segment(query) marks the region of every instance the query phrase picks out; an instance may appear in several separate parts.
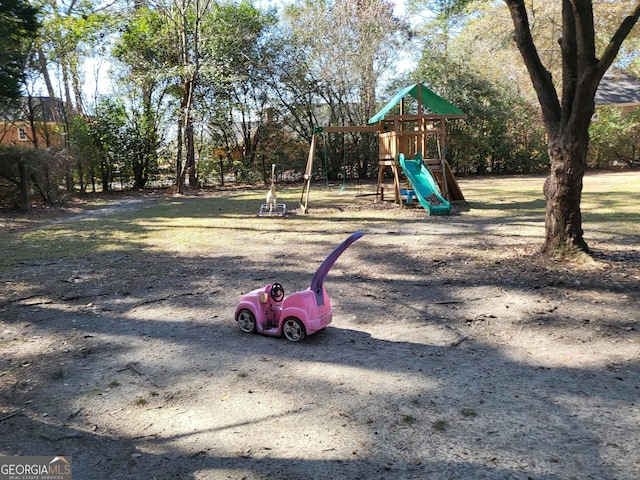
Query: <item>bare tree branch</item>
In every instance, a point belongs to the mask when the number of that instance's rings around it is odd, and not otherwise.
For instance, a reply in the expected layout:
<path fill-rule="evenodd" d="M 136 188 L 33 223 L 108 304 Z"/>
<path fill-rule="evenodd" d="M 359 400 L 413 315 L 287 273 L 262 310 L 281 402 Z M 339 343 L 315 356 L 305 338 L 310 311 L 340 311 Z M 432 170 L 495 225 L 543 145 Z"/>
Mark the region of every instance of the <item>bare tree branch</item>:
<path fill-rule="evenodd" d="M 631 14 L 624 19 L 620 26 L 611 39 L 597 66 L 598 79 L 600 79 L 612 64 L 619 51 L 621 45 L 637 22 L 640 17 L 640 0 L 638 0 Z"/>
<path fill-rule="evenodd" d="M 539 100 L 545 120 L 546 127 L 557 125 L 561 118 L 561 109 L 556 89 L 553 83 L 551 74 L 543 65 L 533 40 L 530 26 L 524 0 L 504 0 L 508 7 L 514 23 L 515 28 L 514 39 L 521 53 Z"/>

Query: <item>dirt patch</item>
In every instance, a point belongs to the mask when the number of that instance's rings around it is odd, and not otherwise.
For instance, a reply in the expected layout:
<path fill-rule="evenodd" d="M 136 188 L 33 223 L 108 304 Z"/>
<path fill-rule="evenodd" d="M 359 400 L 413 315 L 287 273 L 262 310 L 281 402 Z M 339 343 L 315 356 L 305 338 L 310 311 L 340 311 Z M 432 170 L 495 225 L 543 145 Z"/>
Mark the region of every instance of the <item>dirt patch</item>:
<path fill-rule="evenodd" d="M 203 479 L 636 479 L 640 477 L 640 394 L 638 318 L 640 267 L 637 239 L 600 235 L 590 240 L 596 262 L 582 265 L 559 263 L 536 255 L 543 225 L 520 218 L 494 220 L 467 214 L 426 218 L 422 210 L 398 210 L 385 204 L 371 209 L 389 211 L 388 219 L 370 220 L 367 206 L 346 207 L 362 213 L 354 220 L 342 221 L 339 208 L 319 208 L 311 213 L 327 219 L 325 230 L 310 229 L 294 211 L 289 219 L 240 219 L 235 228 L 208 229 L 212 243 L 228 238 L 225 248 L 168 254 L 148 249 L 100 252 L 64 261 L 52 258 L 14 265 L 3 277 L 0 298 L 0 452 L 4 455 L 65 455 L 73 457 L 74 478 Z M 367 232 L 338 259 L 325 284 L 334 306 L 334 323 L 301 343 L 242 333 L 232 319 L 240 294 L 278 280 L 289 293 L 306 288 L 316 267 L 335 245 L 356 229 Z M 120 210 L 108 204 L 91 212 L 84 205 L 29 225 L 20 221 L 3 235 L 16 235 L 50 221 L 72 222 L 90 215 L 115 216 Z M 133 210 L 153 202 L 171 202 L 168 196 L 117 204 Z M 192 202 L 207 202 L 212 194 L 188 199 Z"/>

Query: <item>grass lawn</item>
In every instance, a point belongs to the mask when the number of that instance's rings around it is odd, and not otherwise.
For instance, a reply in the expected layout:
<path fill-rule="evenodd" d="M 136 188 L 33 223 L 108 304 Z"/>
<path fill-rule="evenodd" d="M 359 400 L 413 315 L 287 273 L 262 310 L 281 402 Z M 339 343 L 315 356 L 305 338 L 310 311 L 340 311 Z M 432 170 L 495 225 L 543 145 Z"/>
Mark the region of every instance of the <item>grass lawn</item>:
<path fill-rule="evenodd" d="M 102 215 L 90 215 L 73 222 L 33 222 L 38 228 L 29 228 L 19 234 L 7 236 L 0 246 L 0 268 L 5 269 L 12 264 L 54 256 L 58 258 L 81 256 L 93 251 L 116 251 L 131 245 L 167 252 L 194 252 L 224 246 L 239 239 L 238 233 L 254 229 L 257 236 L 274 231 L 285 237 L 293 238 L 305 232 L 327 232 L 344 230 L 346 224 L 352 222 L 364 225 L 389 225 L 422 216 L 424 211 L 420 208 L 396 209 L 391 202 L 385 202 L 386 208 L 374 208 L 375 196 L 368 195 L 374 190 L 372 183 L 346 186 L 318 184 L 311 188 L 308 214 L 296 214 L 302 191 L 300 186 L 286 186 L 278 190 L 278 202 L 286 204 L 293 215 L 286 219 L 255 216 L 264 200 L 266 188 L 234 189 L 210 192 L 204 197 L 177 196 L 156 202 L 147 201 L 144 208 L 121 207 L 110 214 L 107 221 Z M 495 222 L 519 222 L 539 235 L 544 222 L 543 176 L 461 178 L 459 182 L 468 204 L 457 216 L 459 221 L 469 218 L 489 220 Z M 640 222 L 640 171 L 608 173 L 590 173 L 585 176 L 582 207 L 585 238 L 637 236 Z M 110 203 L 102 199 L 90 206 L 95 211 L 109 208 Z M 211 229 L 215 229 L 220 235 L 209 235 Z M 135 206 L 136 199 L 128 199 Z"/>

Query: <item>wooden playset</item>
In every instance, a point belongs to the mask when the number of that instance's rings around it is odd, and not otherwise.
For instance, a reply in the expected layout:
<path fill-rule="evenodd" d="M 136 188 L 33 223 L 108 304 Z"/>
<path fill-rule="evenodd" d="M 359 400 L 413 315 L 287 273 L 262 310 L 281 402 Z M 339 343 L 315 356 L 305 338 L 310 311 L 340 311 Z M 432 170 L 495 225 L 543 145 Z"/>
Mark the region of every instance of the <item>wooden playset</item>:
<path fill-rule="evenodd" d="M 369 126 L 338 126 L 318 127 L 314 131 L 304 176 L 304 185 L 300 203 L 302 212 L 307 212 L 310 186 L 313 169 L 313 164 L 318 134 L 338 132 L 377 132 L 379 137 L 379 160 L 378 181 L 376 197 L 384 201 L 385 171 L 391 169 L 395 202 L 402 205 L 403 195 L 407 200 L 411 200 L 412 185 L 407 185 L 404 189 L 401 180 L 403 172 L 399 160 L 401 153 L 407 161 L 421 158 L 428 171 L 433 177 L 440 195 L 447 201 L 464 201 L 464 196 L 445 157 L 446 135 L 445 124 L 447 120 L 467 118 L 464 113 L 422 84 L 418 83 L 407 87 L 399 92 L 375 115 L 369 121 Z"/>

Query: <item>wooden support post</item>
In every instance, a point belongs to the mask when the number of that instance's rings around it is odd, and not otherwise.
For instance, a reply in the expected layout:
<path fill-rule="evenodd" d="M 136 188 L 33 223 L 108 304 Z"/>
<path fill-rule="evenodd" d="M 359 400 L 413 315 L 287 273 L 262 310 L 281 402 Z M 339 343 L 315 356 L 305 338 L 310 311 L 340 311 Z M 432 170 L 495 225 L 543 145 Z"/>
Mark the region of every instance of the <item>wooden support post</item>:
<path fill-rule="evenodd" d="M 304 178 L 303 189 L 301 196 L 300 202 L 300 206 L 303 213 L 307 213 L 310 189 L 310 184 L 312 175 L 313 167 L 313 161 L 316 147 L 317 139 L 317 134 L 313 133 L 312 139 L 305 171 L 303 178 Z"/>
<path fill-rule="evenodd" d="M 23 156 L 19 161 L 19 169 L 21 197 L 21 206 L 24 211 L 29 211 L 30 209 L 29 193 L 28 180 L 28 176 L 27 174 L 28 166 L 26 161 Z"/>
<path fill-rule="evenodd" d="M 439 134 L 440 138 L 439 147 L 439 155 L 441 163 L 442 174 L 444 190 L 442 193 L 445 199 L 450 199 L 450 195 L 449 191 L 446 171 L 445 167 L 446 157 L 445 159 L 446 133 L 446 128 L 445 119 L 441 117 L 439 124 Z"/>
<path fill-rule="evenodd" d="M 398 205 L 402 206 L 402 198 L 400 194 L 400 180 L 399 175 L 398 164 L 396 160 L 395 159 L 393 165 L 392 163 L 392 168 L 394 176 L 394 182 L 395 200 Z"/>
<path fill-rule="evenodd" d="M 394 198 L 396 203 L 402 206 L 402 199 L 400 193 L 400 180 L 399 173 L 398 164 L 396 160 L 380 160 L 379 162 L 378 183 L 377 196 L 380 196 L 380 200 L 383 201 L 384 199 L 384 172 L 387 167 L 391 167 L 394 183 Z"/>

